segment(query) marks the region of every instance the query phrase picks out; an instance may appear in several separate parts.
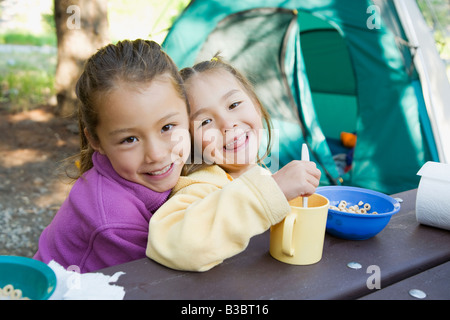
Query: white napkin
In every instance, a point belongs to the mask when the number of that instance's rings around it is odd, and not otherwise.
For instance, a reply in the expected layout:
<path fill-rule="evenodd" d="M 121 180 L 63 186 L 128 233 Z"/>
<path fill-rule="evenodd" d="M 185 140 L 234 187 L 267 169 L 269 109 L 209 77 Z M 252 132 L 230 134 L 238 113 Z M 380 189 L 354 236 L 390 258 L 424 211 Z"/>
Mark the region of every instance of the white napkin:
<path fill-rule="evenodd" d="M 431 162 L 431 161 L 424 164 L 417 174 L 421 176 L 417 194 L 416 205 L 416 218 L 419 223 L 448 230 L 450 230 L 450 164 Z"/>
<path fill-rule="evenodd" d="M 121 275 L 126 274 L 123 272 L 117 272 L 112 276 L 105 275 L 101 273 L 85 273 L 81 274 L 75 270 L 69 271 L 72 269 L 67 270 L 53 260 L 47 265 L 55 272 L 57 280 L 57 285 L 55 290 L 49 300 L 122 300 L 125 294 L 124 288 L 110 283 L 116 282 Z"/>

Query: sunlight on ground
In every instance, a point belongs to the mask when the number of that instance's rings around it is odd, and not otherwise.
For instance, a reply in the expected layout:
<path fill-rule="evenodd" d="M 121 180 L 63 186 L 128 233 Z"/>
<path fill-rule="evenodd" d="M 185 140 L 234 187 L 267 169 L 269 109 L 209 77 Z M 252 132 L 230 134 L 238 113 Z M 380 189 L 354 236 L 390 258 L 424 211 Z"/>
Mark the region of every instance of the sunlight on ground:
<path fill-rule="evenodd" d="M 36 205 L 42 207 L 46 207 L 54 203 L 55 203 L 55 199 L 65 199 L 68 195 L 73 185 L 66 179 L 68 181 L 64 181 L 58 178 L 54 178 L 51 188 L 48 193 L 41 196 L 33 200 Z"/>
<path fill-rule="evenodd" d="M 31 149 L 19 149 L 17 150 L 13 150 L 7 151 L 7 156 L 1 156 L 0 159 L 0 165 L 4 168 L 8 168 L 19 167 L 24 165 L 28 163 L 33 163 L 40 160 L 46 160 L 47 156 L 42 154 L 41 150 Z M 0 151 L 0 156 L 3 152 Z"/>
<path fill-rule="evenodd" d="M 19 113 L 10 115 L 10 120 L 12 123 L 16 123 L 22 121 L 28 120 L 36 122 L 47 122 L 54 118 L 55 117 L 52 113 L 46 112 L 40 109 L 36 109 L 34 110 L 26 111 Z"/>

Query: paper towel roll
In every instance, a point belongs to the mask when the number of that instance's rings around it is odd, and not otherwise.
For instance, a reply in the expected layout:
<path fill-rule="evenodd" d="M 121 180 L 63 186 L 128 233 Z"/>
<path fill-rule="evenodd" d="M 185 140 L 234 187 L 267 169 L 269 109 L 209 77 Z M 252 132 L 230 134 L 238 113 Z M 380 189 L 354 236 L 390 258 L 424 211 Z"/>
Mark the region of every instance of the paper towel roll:
<path fill-rule="evenodd" d="M 448 230 L 450 230 L 450 165 L 436 162 L 427 162 L 422 167 L 417 174 L 421 176 L 416 199 L 416 218 L 419 223 Z"/>

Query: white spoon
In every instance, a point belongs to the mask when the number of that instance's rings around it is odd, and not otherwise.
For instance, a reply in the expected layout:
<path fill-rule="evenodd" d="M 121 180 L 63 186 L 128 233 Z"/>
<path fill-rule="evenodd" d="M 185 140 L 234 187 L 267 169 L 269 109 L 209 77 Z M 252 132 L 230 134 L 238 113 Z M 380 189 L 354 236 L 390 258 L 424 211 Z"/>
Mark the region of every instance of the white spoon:
<path fill-rule="evenodd" d="M 310 161 L 308 148 L 306 144 L 307 143 L 303 143 L 302 147 L 301 160 L 306 161 Z M 308 199 L 307 197 L 303 197 L 303 207 L 308 207 Z"/>

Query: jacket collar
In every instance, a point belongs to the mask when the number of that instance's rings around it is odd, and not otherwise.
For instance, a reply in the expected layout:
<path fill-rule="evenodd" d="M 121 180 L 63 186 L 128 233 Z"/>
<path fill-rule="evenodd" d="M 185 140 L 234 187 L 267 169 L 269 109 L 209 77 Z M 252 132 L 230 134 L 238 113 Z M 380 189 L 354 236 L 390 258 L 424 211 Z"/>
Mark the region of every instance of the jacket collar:
<path fill-rule="evenodd" d="M 121 186 L 129 192 L 133 194 L 139 199 L 144 202 L 145 205 L 148 210 L 153 213 L 166 201 L 171 191 L 171 190 L 163 192 L 157 192 L 137 183 L 132 182 L 121 177 L 113 168 L 111 163 L 107 157 L 95 151 L 92 158 L 95 169 L 103 176 L 118 183 Z"/>

